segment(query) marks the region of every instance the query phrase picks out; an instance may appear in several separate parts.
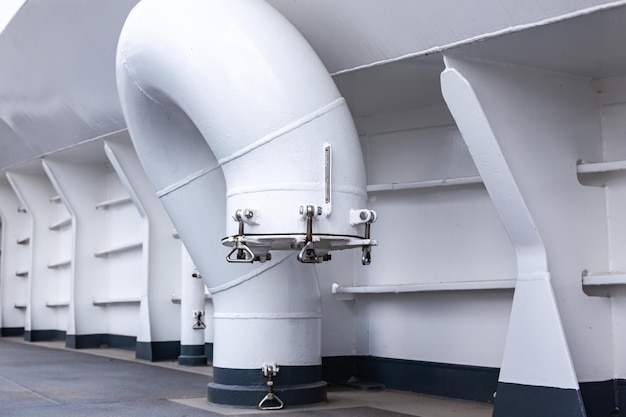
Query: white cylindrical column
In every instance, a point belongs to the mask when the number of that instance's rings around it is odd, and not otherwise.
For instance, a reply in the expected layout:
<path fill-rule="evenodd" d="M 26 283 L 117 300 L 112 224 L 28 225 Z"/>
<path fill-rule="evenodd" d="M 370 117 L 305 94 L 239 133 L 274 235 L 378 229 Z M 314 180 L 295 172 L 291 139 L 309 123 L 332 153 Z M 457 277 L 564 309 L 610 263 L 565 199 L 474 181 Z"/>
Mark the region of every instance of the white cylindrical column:
<path fill-rule="evenodd" d="M 181 245 L 181 340 L 180 355 L 178 358 L 179 365 L 188 366 L 207 366 L 207 357 L 205 351 L 205 323 L 206 319 L 205 310 L 205 287 L 204 283 L 196 269 L 190 256 L 184 245 Z M 200 318 L 197 314 L 201 314 Z"/>

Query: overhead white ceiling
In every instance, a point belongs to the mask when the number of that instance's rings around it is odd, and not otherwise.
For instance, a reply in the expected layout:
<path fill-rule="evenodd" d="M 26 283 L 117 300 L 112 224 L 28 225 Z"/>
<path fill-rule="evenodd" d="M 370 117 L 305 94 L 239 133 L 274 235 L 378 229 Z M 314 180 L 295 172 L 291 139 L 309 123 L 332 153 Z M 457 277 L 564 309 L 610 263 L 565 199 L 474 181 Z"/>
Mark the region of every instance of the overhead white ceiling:
<path fill-rule="evenodd" d="M 440 52 L 417 56 L 336 75 L 335 81 L 346 98 L 354 115 L 367 116 L 383 113 L 393 113 L 429 107 L 445 105 L 440 90 L 439 77 L 444 68 L 442 53 L 513 65 L 519 65 L 595 79 L 606 78 L 626 74 L 626 55 L 624 48 L 626 37 L 626 4 L 609 8 L 544 25 L 538 25 L 532 28 L 465 44 Z"/>
<path fill-rule="evenodd" d="M 409 55 L 422 55 L 428 51 L 435 51 L 473 40 L 489 37 L 497 33 L 516 30 L 545 22 L 568 18 L 573 14 L 584 14 L 591 10 L 612 5 L 623 5 L 625 1 L 605 0 L 484 0 L 470 1 L 448 0 L 317 0 L 313 1 L 283 0 L 267 0 L 296 26 L 320 56 L 331 74 Z"/>
<path fill-rule="evenodd" d="M 401 112 L 443 104 L 439 86 L 439 75 L 443 68 L 441 51 L 484 59 L 531 66 L 596 78 L 626 73 L 626 59 L 622 53 L 626 32 L 626 1 L 588 0 L 481 0 L 461 2 L 457 0 L 314 0 L 268 0 L 299 29 L 316 50 L 331 73 L 356 116 Z M 28 0 L 0 35 L 0 169 L 122 129 L 125 125 L 117 96 L 115 78 L 115 53 L 118 36 L 126 16 L 137 0 L 102 0 L 94 1 L 58 0 Z"/>
<path fill-rule="evenodd" d="M 565 73 L 594 79 L 605 78 L 626 74 L 626 53 L 624 47 L 626 40 L 626 6 L 621 6 L 580 16 L 574 18 L 495 38 L 488 41 L 470 44 L 451 52 L 458 55 L 476 56 L 482 59 L 539 68 L 546 70 Z"/>
<path fill-rule="evenodd" d="M 118 36 L 126 16 L 137 0 L 99 0 L 95 2 L 64 0 L 32 0 L 25 3 L 0 36 L 0 167 L 6 167 L 73 144 L 121 129 L 125 127 L 117 94 L 115 76 L 115 56 Z"/>

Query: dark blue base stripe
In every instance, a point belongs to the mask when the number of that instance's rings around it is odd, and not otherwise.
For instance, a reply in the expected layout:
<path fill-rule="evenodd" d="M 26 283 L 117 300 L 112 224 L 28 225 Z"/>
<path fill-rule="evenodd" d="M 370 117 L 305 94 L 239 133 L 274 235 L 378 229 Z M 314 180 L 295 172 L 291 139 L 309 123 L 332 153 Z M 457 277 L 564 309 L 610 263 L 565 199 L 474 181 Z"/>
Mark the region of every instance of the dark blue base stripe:
<path fill-rule="evenodd" d="M 180 341 L 163 341 L 161 342 L 136 342 L 136 358 L 151 361 L 156 361 L 175 360 L 178 358 L 180 351 Z"/>
<path fill-rule="evenodd" d="M 340 357 L 329 357 L 323 358 L 323 379 L 329 382 L 345 382 L 351 378 L 355 378 L 362 381 L 369 381 L 383 384 L 389 388 L 452 398 L 491 403 L 493 402 L 493 395 L 497 388 L 499 369 L 493 368 L 394 359 L 365 356 L 354 357 L 344 356 Z"/>
<path fill-rule="evenodd" d="M 24 340 L 31 342 L 49 341 L 56 340 L 65 340 L 66 336 L 66 332 L 59 330 L 31 330 L 24 332 Z"/>
<path fill-rule="evenodd" d="M 246 369 L 214 368 L 213 382 L 208 385 L 208 401 L 215 404 L 245 407 L 256 407 L 267 393 L 267 380 L 263 375 L 261 369 Z M 316 366 L 281 366 L 278 374 L 274 379 L 274 393 L 287 405 L 308 405 L 321 403 L 326 401 L 326 382 L 322 381 L 322 365 Z"/>
<path fill-rule="evenodd" d="M 620 401 L 620 386 L 620 380 L 611 380 L 607 381 L 580 383 L 580 391 L 586 411 L 587 417 L 596 417 L 619 416 L 619 404 L 626 404 Z"/>
<path fill-rule="evenodd" d="M 227 385 L 266 386 L 267 380 L 264 376 L 260 367 L 256 369 L 237 369 L 214 367 L 213 372 L 213 380 L 216 384 Z M 296 385 L 300 385 L 318 382 L 322 380 L 322 367 L 318 365 L 316 366 L 279 366 L 279 372 L 275 380 L 275 387 Z"/>
<path fill-rule="evenodd" d="M 204 344 L 200 345 L 180 345 L 180 356 L 178 356 L 178 364 L 182 366 L 206 366 L 208 362 L 207 356 L 205 354 L 205 345 Z"/>
<path fill-rule="evenodd" d="M 500 382 L 498 385 L 497 394 L 494 406 L 493 417 L 587 417 L 583 404 L 581 396 L 579 391 L 574 389 L 565 389 L 550 387 L 546 387 L 532 386 Z"/>
<path fill-rule="evenodd" d="M 23 336 L 24 334 L 24 327 L 5 327 L 1 329 L 0 330 L 0 336 L 5 337 L 16 337 Z"/>

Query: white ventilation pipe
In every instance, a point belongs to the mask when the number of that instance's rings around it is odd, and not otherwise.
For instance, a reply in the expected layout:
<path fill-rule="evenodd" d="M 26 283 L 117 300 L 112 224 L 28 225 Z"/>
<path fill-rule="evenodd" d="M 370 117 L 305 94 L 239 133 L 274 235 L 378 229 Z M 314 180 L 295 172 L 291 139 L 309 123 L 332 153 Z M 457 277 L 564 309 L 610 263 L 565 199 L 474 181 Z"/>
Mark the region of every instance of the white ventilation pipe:
<path fill-rule="evenodd" d="M 332 248 L 364 247 L 364 263 L 369 262 L 369 226 L 376 214 L 366 210 L 365 171 L 359 142 L 348 108 L 322 63 L 301 35 L 283 16 L 261 0 L 188 1 L 142 0 L 129 15 L 119 40 L 117 68 L 118 88 L 127 125 L 142 164 L 213 296 L 215 311 L 214 382 L 209 385 L 209 401 L 235 405 L 256 405 L 263 396 L 267 381 L 261 372 L 262 365 L 275 363 L 281 371 L 274 377 L 275 391 L 287 405 L 324 401 L 325 389 L 321 377 L 321 306 L 315 267 L 295 261 L 320 262 Z M 219 245 L 225 231 L 229 236 L 223 243 L 234 246 L 230 261 L 267 261 L 253 264 L 227 264 L 222 257 L 232 250 Z M 271 260 L 267 256 L 270 250 L 275 251 Z M 221 170 L 227 187 L 224 192 Z"/>

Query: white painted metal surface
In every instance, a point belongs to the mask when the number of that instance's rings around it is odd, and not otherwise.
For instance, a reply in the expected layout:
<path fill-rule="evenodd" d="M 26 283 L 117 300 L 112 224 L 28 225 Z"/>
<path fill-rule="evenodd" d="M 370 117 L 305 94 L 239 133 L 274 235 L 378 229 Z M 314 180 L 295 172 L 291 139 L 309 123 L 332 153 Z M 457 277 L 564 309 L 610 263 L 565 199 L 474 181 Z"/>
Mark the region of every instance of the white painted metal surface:
<path fill-rule="evenodd" d="M 606 226 L 602 223 L 604 199 L 599 190 L 581 187 L 574 172 L 575 161 L 597 158 L 602 150 L 587 138 L 599 134 L 599 123 L 593 116 L 594 108 L 589 81 L 520 68 L 503 70 L 501 66 L 474 63 L 447 58 L 448 70 L 441 75 L 444 94 L 466 140 L 496 207 L 518 252 L 518 280 L 507 342 L 499 381 L 575 389 L 577 379 L 567 351 L 573 346 L 572 356 L 579 378 L 584 381 L 592 374 L 607 374 L 611 363 L 598 357 L 593 366 L 583 359 L 584 333 L 597 332 L 607 338 L 611 331 L 609 324 L 594 323 L 583 327 L 582 322 L 596 321 L 588 314 L 591 309 L 602 315 L 608 305 L 581 296 L 575 285 L 567 285 L 583 264 L 601 266 L 606 258 Z M 574 312 L 566 301 L 574 299 L 585 309 L 586 314 Z M 594 251 L 585 250 L 585 241 L 595 241 Z M 579 239 L 566 239 L 567 231 L 575 231 Z M 539 105 L 540 114 L 532 103 L 544 103 L 548 96 L 550 105 Z M 526 216 L 515 213 L 522 206 L 527 207 Z M 528 340 L 545 340 L 546 344 L 528 344 Z M 554 296 L 549 281 L 551 275 L 556 289 Z M 569 130 L 561 123 L 571 120 Z M 534 241 L 523 236 L 538 236 Z M 561 331 L 561 316 L 566 320 Z M 524 222 L 525 217 L 532 219 L 532 223 Z M 506 101 L 508 106 L 497 105 Z M 517 189 L 520 194 L 511 196 Z"/>
<path fill-rule="evenodd" d="M 25 319 L 25 312 L 21 309 L 15 309 L 15 304 L 25 303 L 29 296 L 28 279 L 30 272 L 30 241 L 31 235 L 28 215 L 17 210 L 21 203 L 13 191 L 6 177 L 1 177 L 0 182 L 0 214 L 2 218 L 2 253 L 0 259 L 1 274 L 3 278 L 0 282 L 1 300 L 1 318 L 2 326 L 8 328 L 17 328 L 24 327 Z"/>
<path fill-rule="evenodd" d="M 513 0 L 501 1 L 495 0 L 459 3 L 451 0 L 418 2 L 407 0 L 398 0 L 390 8 L 388 3 L 378 1 L 346 0 L 339 2 L 331 0 L 320 0 L 313 2 L 295 2 L 287 0 L 268 0 L 301 31 L 318 53 L 331 73 L 353 71 L 376 64 L 403 60 L 410 56 L 431 54 L 465 44 L 556 22 L 575 16 L 587 14 L 594 10 L 622 5 L 624 1 L 610 1 L 578 0 L 565 2 L 536 0 L 520 3 Z M 334 43 L 341 39 L 341 49 Z"/>
<path fill-rule="evenodd" d="M 352 252 L 337 253 L 332 262 L 306 269 L 277 250 L 273 261 L 257 266 L 223 267 L 225 252 L 218 239 L 236 232 L 233 208 L 259 209 L 258 225 L 245 225 L 246 231 L 274 229 L 276 225 L 290 225 L 286 233 L 305 225 L 296 208 L 321 195 L 316 185 L 287 200 L 273 198 L 277 190 L 261 191 L 263 206 L 248 204 L 255 190 L 230 181 L 228 193 L 218 165 L 220 159 L 233 178 L 259 185 L 270 172 L 309 175 L 309 185 L 323 179 L 322 137 L 346 136 L 308 124 L 228 163 L 237 137 L 227 125 L 264 127 L 240 140 L 244 147 L 312 114 L 333 101 L 335 96 L 303 107 L 326 92 L 297 86 L 298 100 L 284 116 L 265 111 L 269 98 L 284 98 L 268 92 L 273 83 L 269 67 L 247 61 L 227 47 L 212 56 L 216 60 L 242 63 L 241 71 L 222 73 L 230 88 L 202 96 L 221 113 L 225 109 L 242 116 L 203 124 L 204 129 L 221 129 L 218 161 L 183 113 L 173 114 L 169 124 L 155 117 L 155 133 L 173 138 L 141 156 L 157 173 L 172 154 L 181 153 L 183 163 L 168 166 L 178 177 L 158 178 L 163 202 L 190 222 L 177 226 L 182 235 L 202 235 L 191 250 L 216 291 L 217 323 L 224 345 L 216 340 L 217 365 L 257 367 L 269 353 L 225 352 L 241 331 L 255 337 L 254 319 L 272 327 L 279 321 L 302 320 L 309 328 L 303 341 L 315 345 L 299 355 L 300 345 L 283 343 L 294 363 L 317 363 L 319 356 L 366 355 L 397 359 L 501 368 L 504 381 L 572 387 L 578 383 L 626 377 L 623 273 L 626 269 L 626 184 L 625 180 L 626 60 L 619 51 L 626 33 L 624 1 L 471 2 L 461 5 L 448 2 L 400 2 L 393 7 L 378 1 L 300 2 L 269 0 L 302 33 L 331 73 L 354 115 L 363 149 L 370 195 L 367 205 L 380 215 L 372 230 L 378 242 L 371 267 L 361 268 Z M 70 260 L 66 253 L 33 266 L 55 275 L 71 264 L 77 286 L 71 298 L 43 299 L 28 258 L 30 250 L 50 252 L 50 242 L 22 231 L 33 213 L 16 211 L 17 196 L 7 183 L 0 190 L 0 215 L 2 219 L 2 325 L 19 326 L 34 312 L 42 311 L 63 321 L 62 310 L 76 308 L 76 331 L 137 335 L 140 325 L 155 327 L 152 335 L 178 337 L 178 304 L 171 303 L 171 292 L 180 293 L 178 271 L 170 288 L 161 283 L 151 307 L 162 301 L 172 308 L 173 323 L 154 308 L 138 313 L 145 298 L 144 253 L 158 268 L 165 254 L 144 245 L 125 252 L 108 252 L 122 244 L 143 241 L 144 231 L 135 207 L 138 197 L 129 198 L 114 171 L 92 162 L 89 147 L 103 142 L 92 138 L 125 129 L 114 83 L 114 51 L 121 25 L 135 1 L 86 3 L 29 0 L 0 35 L 0 168 L 22 173 L 43 172 L 38 157 L 52 151 L 46 159 L 76 217 L 76 247 Z M 439 76 L 444 67 L 442 48 L 462 66 L 502 152 L 488 157 L 466 147 L 467 135 L 442 98 Z M 513 315 L 511 291 L 492 288 L 510 286 L 520 267 L 518 229 L 540 236 L 547 258 L 529 269 L 550 271 L 551 279 L 518 283 Z M 288 155 L 271 170 L 248 171 L 246 159 L 274 146 Z M 258 306 L 271 285 L 273 298 L 294 304 L 293 293 L 308 294 L 300 309 L 261 311 Z M 177 95 L 195 94 L 189 82 L 216 74 L 215 70 L 178 80 L 169 69 L 149 76 L 182 85 Z M 290 134 L 306 130 L 316 137 L 303 147 L 279 146 Z M 559 358 L 554 364 L 566 363 L 569 348 L 574 371 L 558 372 L 551 362 L 536 373 L 536 363 L 550 362 L 548 351 Z M 504 160 L 518 193 L 498 184 L 505 175 L 491 163 Z M 501 216 L 515 197 L 521 195 L 528 214 Z M 61 216 L 44 221 L 46 233 L 65 233 Z M 330 227 L 342 209 L 333 203 L 331 217 L 317 218 L 314 227 Z M 339 292 L 365 293 L 348 302 L 335 299 L 330 285 L 335 281 Z M 290 81 L 307 80 L 308 70 L 280 68 Z M 162 30 L 154 30 L 159 51 L 171 47 Z M 71 314 L 65 323 L 42 321 L 42 326 L 72 329 Z M 174 55 L 174 69 L 189 69 L 183 55 Z M 349 158 L 336 156 L 333 145 L 333 173 Z M 259 77 L 246 85 L 239 83 L 242 72 Z M 304 170 L 293 155 L 315 162 Z M 543 351 L 542 337 L 559 343 Z M 239 39 L 221 32 L 214 37 L 231 42 Z M 76 188 L 95 191 L 91 202 Z M 160 101 L 164 91 L 144 90 Z M 247 105 L 264 109 L 255 114 L 244 109 Z M 98 285 L 79 278 L 91 273 Z M 184 125 L 189 136 L 169 127 Z M 186 18 L 170 12 L 168 22 Z M 544 319 L 559 312 L 562 322 Z M 342 106 L 320 117 L 331 118 Z M 478 179 L 491 169 L 489 181 Z M 41 207 L 58 207 L 43 199 Z M 108 256 L 93 257 L 95 251 L 107 252 Z M 179 204 L 196 198 L 201 204 Z M 527 326 L 532 318 L 542 326 Z M 127 183 L 140 173 L 128 174 Z M 289 188 L 284 180 L 276 188 Z"/>
<path fill-rule="evenodd" d="M 212 322 L 211 315 L 206 316 L 205 303 L 205 285 L 185 247 L 181 244 L 181 291 L 180 308 L 181 312 L 180 333 L 181 346 L 205 346 L 205 329 L 193 326 L 197 321 L 194 317 L 194 312 L 198 311 L 202 312 L 202 322 L 205 327 L 208 322 L 212 332 Z"/>
<path fill-rule="evenodd" d="M 449 107 L 466 141 L 516 251 L 518 274 L 510 326 L 499 381 L 528 385 L 578 389 L 577 380 L 551 287 L 545 246 L 527 206 L 479 101 L 471 85 L 458 70 L 456 62 L 448 58 L 446 62 L 447 68 L 442 75 L 442 90 Z M 526 342 L 533 339 L 546 342 L 529 345 L 536 347 L 532 352 Z"/>
<path fill-rule="evenodd" d="M 26 1 L 7 27 L 0 34 L 0 49 L 2 53 L 0 64 L 0 90 L 3 94 L 0 104 L 0 145 L 4 151 L 0 155 L 0 166 L 5 168 L 66 147 L 116 131 L 125 127 L 115 88 L 114 59 L 117 41 L 124 18 L 137 0 L 107 0 L 96 3 L 63 0 L 54 2 L 44 1 Z"/>
<path fill-rule="evenodd" d="M 259 368 L 264 362 L 276 362 L 280 365 L 319 365 L 321 360 L 320 307 L 318 283 L 311 265 L 299 266 L 291 253 L 275 255 L 271 263 L 248 272 L 223 265 L 222 250 L 207 254 L 206 240 L 217 239 L 224 223 L 223 211 L 205 213 L 207 227 L 198 227 L 198 216 L 190 216 L 190 204 L 204 211 L 223 194 L 213 188 L 196 189 L 221 167 L 226 181 L 226 234 L 237 234 L 238 224 L 229 218 L 238 210 L 253 209 L 254 219 L 244 224 L 246 235 L 304 233 L 307 225 L 299 209 L 304 204 L 322 208 L 313 221 L 314 233 L 356 235 L 363 229 L 348 222 L 350 210 L 365 208 L 365 178 L 359 143 L 348 109 L 322 64 L 298 32 L 279 14 L 262 2 L 188 3 L 178 5 L 146 0 L 131 12 L 121 35 L 118 57 L 118 86 L 130 133 L 147 172 L 215 300 L 216 338 L 214 365 L 227 368 Z M 332 168 L 332 193 L 328 196 L 325 183 L 326 145 L 332 145 Z M 243 334 L 255 345 L 240 342 Z"/>

